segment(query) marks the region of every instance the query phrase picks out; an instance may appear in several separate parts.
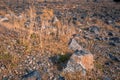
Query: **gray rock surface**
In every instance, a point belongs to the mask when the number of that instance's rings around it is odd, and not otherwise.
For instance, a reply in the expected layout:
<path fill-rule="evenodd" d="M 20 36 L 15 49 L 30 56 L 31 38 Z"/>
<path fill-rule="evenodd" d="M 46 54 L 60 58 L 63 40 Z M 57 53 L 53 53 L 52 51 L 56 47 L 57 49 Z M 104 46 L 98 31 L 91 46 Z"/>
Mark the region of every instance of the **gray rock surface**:
<path fill-rule="evenodd" d="M 92 69 L 94 65 L 93 64 L 93 60 L 94 62 L 93 57 L 93 56 L 89 51 L 85 50 L 76 50 L 72 56 L 71 57 L 67 64 L 67 67 L 62 71 L 68 72 L 72 72 L 83 71 L 81 72 L 85 75 L 87 70 Z"/>
<path fill-rule="evenodd" d="M 32 71 L 27 74 L 23 76 L 22 75 L 22 80 L 41 80 L 41 77 L 39 72 L 35 70 L 33 71 Z"/>
<path fill-rule="evenodd" d="M 83 47 L 79 45 L 75 39 L 71 39 L 71 41 L 69 43 L 69 47 L 70 49 L 75 51 L 76 50 L 81 50 L 82 48 Z"/>

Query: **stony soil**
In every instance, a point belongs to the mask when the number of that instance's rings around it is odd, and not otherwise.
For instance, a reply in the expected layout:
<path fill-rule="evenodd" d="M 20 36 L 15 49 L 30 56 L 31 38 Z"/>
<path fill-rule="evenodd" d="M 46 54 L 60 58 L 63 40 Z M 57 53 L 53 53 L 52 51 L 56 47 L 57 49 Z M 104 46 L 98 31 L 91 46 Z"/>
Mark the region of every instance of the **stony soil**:
<path fill-rule="evenodd" d="M 39 75 L 39 73 L 42 80 L 120 80 L 120 37 L 120 3 L 116 3 L 108 0 L 108 1 L 91 2 L 91 1 L 87 2 L 84 0 L 79 0 L 51 1 L 41 1 L 39 0 L 29 1 L 15 0 L 0 0 L 0 80 L 21 80 L 25 74 L 28 74 L 32 71 L 38 71 L 30 74 L 30 76 Z M 71 73 L 65 73 L 62 71 L 66 66 L 66 64 L 73 52 L 68 46 L 69 41 L 71 38 L 75 38 L 79 44 L 84 48 L 88 49 L 94 56 L 94 66 L 93 70 L 87 72 L 86 76 L 81 75 L 81 72 Z M 58 20 L 58 24 L 53 22 Z"/>

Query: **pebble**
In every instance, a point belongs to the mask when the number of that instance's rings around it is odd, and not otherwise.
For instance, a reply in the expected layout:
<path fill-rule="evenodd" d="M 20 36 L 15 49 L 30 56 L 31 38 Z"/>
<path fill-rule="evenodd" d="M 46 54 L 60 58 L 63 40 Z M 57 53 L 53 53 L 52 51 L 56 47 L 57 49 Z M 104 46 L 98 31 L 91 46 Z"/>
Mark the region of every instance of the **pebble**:
<path fill-rule="evenodd" d="M 41 80 L 41 76 L 39 72 L 40 71 L 35 70 L 30 72 L 29 73 L 22 76 L 22 80 L 30 80 L 28 79 L 33 80 Z"/>
<path fill-rule="evenodd" d="M 83 47 L 79 45 L 75 39 L 71 39 L 69 43 L 69 47 L 70 49 L 75 51 L 76 50 L 81 50 L 82 48 Z"/>
<path fill-rule="evenodd" d="M 108 36 L 113 36 L 113 33 L 112 32 L 108 32 Z"/>
<path fill-rule="evenodd" d="M 120 62 L 120 59 L 119 59 L 115 56 L 112 55 L 112 53 L 109 54 L 110 59 L 111 59 L 117 62 Z"/>
<path fill-rule="evenodd" d="M 111 37 L 113 38 L 109 38 L 109 40 L 115 43 L 120 43 L 120 38 L 118 37 Z"/>
<path fill-rule="evenodd" d="M 90 26 L 89 31 L 95 33 L 95 34 L 99 34 L 100 28 L 96 26 Z"/>

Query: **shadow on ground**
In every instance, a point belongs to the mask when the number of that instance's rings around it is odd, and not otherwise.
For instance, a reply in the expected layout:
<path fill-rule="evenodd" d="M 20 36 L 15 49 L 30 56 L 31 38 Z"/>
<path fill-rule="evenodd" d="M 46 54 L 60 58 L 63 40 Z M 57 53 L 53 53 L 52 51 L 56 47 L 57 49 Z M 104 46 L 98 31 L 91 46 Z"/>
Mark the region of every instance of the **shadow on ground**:
<path fill-rule="evenodd" d="M 58 70 L 60 71 L 64 69 L 66 66 L 68 62 L 68 61 L 70 58 L 72 54 L 71 53 L 67 53 L 63 55 L 61 54 L 60 54 L 50 57 L 50 59 L 54 65 L 56 65 Z"/>

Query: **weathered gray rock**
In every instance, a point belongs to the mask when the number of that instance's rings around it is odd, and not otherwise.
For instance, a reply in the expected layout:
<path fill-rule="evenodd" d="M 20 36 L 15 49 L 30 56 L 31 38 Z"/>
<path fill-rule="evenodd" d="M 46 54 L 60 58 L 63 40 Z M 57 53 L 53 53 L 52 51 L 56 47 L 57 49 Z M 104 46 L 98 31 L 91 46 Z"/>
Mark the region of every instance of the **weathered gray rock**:
<path fill-rule="evenodd" d="M 113 27 L 120 29 L 120 25 L 116 25 Z"/>
<path fill-rule="evenodd" d="M 0 16 L 0 22 L 3 22 L 8 21 L 10 20 L 6 17 L 2 16 Z"/>
<path fill-rule="evenodd" d="M 95 34 L 99 34 L 100 29 L 96 26 L 91 26 L 89 29 L 89 31 L 95 33 Z"/>
<path fill-rule="evenodd" d="M 117 62 L 120 62 L 120 59 L 117 57 L 112 55 L 112 54 L 113 53 L 109 54 L 110 59 L 111 59 Z"/>
<path fill-rule="evenodd" d="M 72 50 L 76 51 L 77 50 L 81 50 L 82 48 L 83 47 L 79 45 L 75 39 L 71 39 L 71 41 L 69 43 L 69 48 Z"/>
<path fill-rule="evenodd" d="M 35 70 L 33 71 L 32 71 L 29 73 L 23 76 L 22 75 L 22 80 L 41 80 L 41 77 L 39 72 Z"/>
<path fill-rule="evenodd" d="M 108 77 L 104 77 L 106 78 L 103 78 L 103 80 L 112 80 Z"/>
<path fill-rule="evenodd" d="M 83 71 L 81 72 L 85 75 L 87 70 L 89 70 L 93 69 L 94 65 L 93 63 L 94 59 L 93 61 L 93 56 L 89 51 L 82 49 L 84 50 L 76 50 L 72 56 L 71 57 L 67 64 L 67 66 L 63 71 L 68 72 L 72 72 Z"/>
<path fill-rule="evenodd" d="M 26 28 L 30 27 L 30 25 L 31 21 L 29 20 L 27 20 L 24 24 L 24 25 Z"/>
<path fill-rule="evenodd" d="M 53 23 L 54 24 L 59 21 L 57 17 L 55 16 L 52 21 Z"/>
<path fill-rule="evenodd" d="M 120 43 L 120 38 L 118 37 L 111 37 L 113 38 L 109 38 L 109 40 L 115 43 Z"/>

